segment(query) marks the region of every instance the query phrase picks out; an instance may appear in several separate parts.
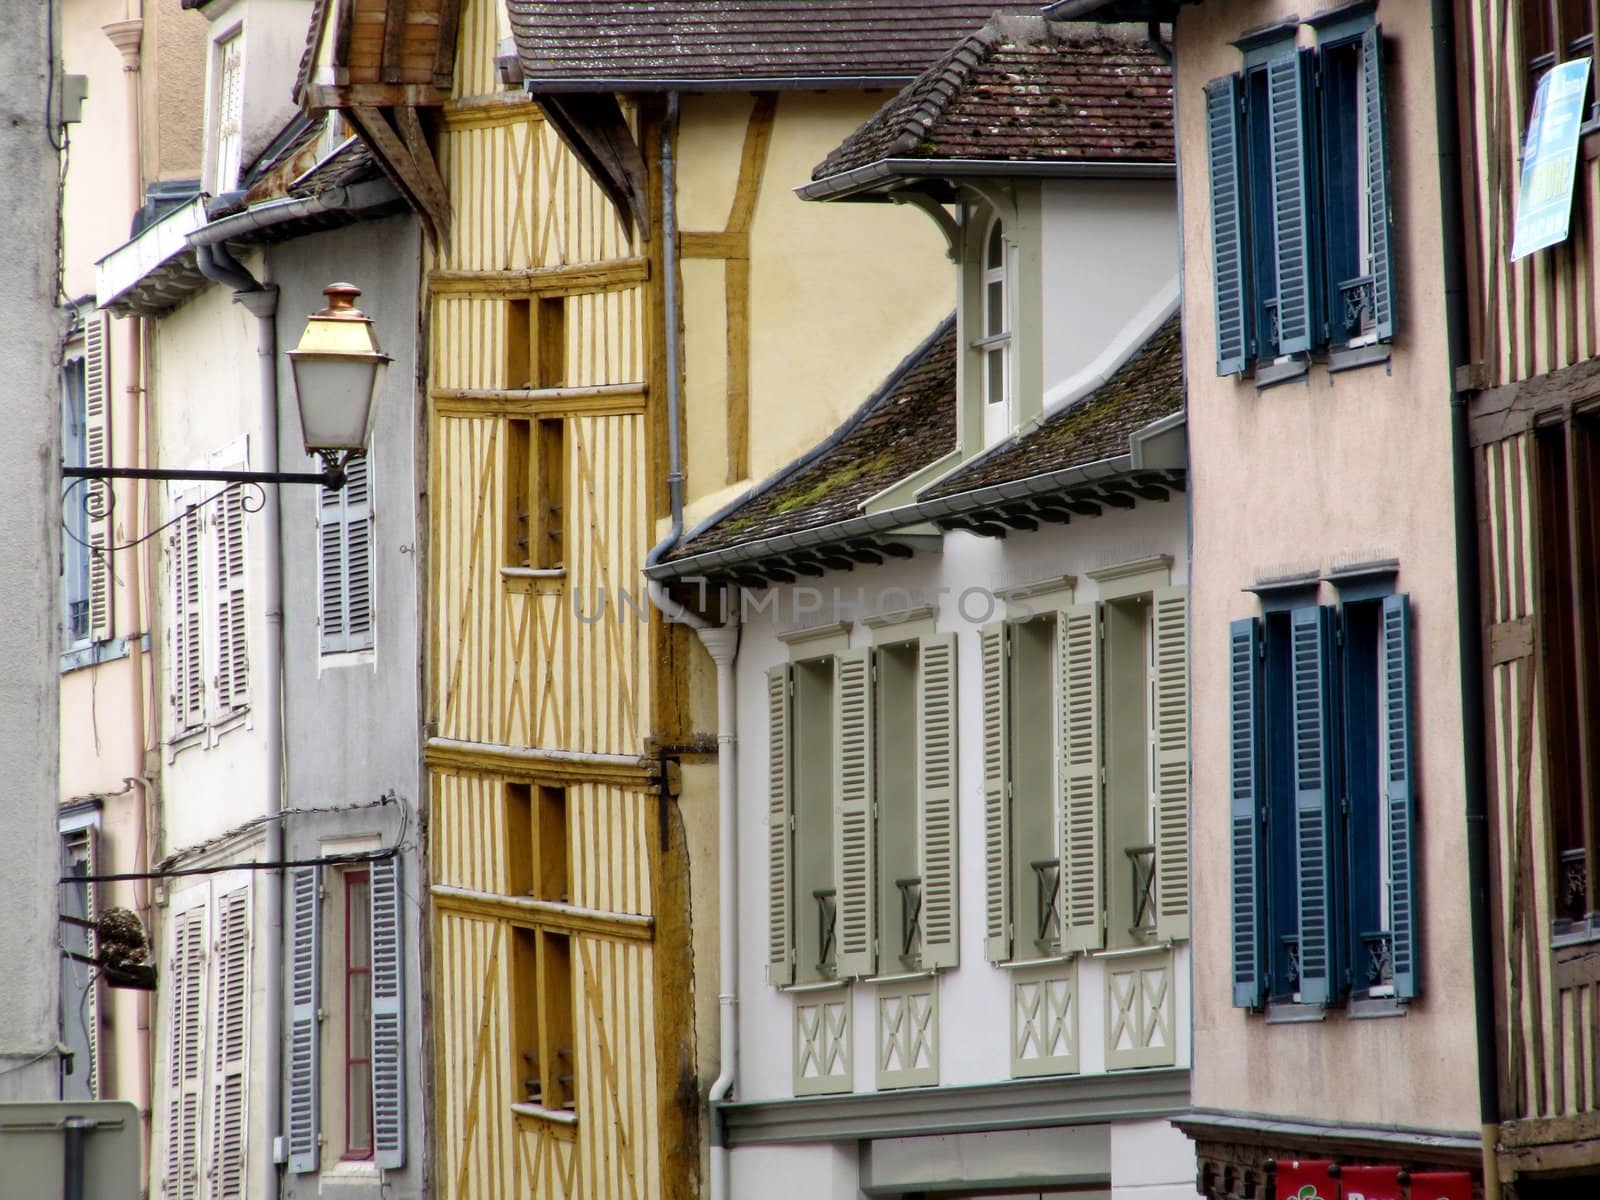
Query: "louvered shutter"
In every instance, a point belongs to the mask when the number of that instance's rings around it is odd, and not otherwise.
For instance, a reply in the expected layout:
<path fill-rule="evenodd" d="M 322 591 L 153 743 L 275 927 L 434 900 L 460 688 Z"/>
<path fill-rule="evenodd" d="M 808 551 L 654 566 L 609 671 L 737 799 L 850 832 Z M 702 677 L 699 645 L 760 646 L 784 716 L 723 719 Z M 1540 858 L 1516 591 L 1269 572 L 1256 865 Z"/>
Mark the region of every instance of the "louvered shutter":
<path fill-rule="evenodd" d="M 347 649 L 346 620 L 346 586 L 344 510 L 344 491 L 319 488 L 318 516 L 320 628 L 320 645 L 322 653 L 335 653 Z"/>
<path fill-rule="evenodd" d="M 322 489 L 319 507 L 321 646 L 323 654 L 371 648 L 372 642 L 372 575 L 370 478 L 368 461 L 363 457 L 355 457 L 346 466 L 346 485 L 337 491 Z"/>
<path fill-rule="evenodd" d="M 245 517 L 244 494 L 240 487 L 230 487 L 216 505 L 216 548 L 215 563 L 217 586 L 217 704 L 224 713 L 247 707 L 249 698 L 249 666 L 247 632 L 248 616 L 245 583 Z"/>
<path fill-rule="evenodd" d="M 1156 830 L 1157 933 L 1162 939 L 1186 939 L 1189 932 L 1189 796 L 1187 630 L 1187 600 L 1185 587 L 1158 587 L 1153 592 L 1152 793 Z"/>
<path fill-rule="evenodd" d="M 1366 116 L 1366 219 L 1370 252 L 1369 270 L 1374 282 L 1374 309 L 1375 331 L 1380 340 L 1392 339 L 1394 331 L 1392 220 L 1386 122 L 1382 82 L 1382 28 L 1375 26 L 1362 35 L 1362 66 Z"/>
<path fill-rule="evenodd" d="M 985 951 L 988 961 L 1007 962 L 1012 954 L 1012 927 L 1010 873 L 1011 858 L 1009 808 L 1010 791 L 1009 736 L 1009 658 L 1010 628 L 1003 622 L 995 622 L 981 630 L 984 783 L 986 923 L 985 930 Z"/>
<path fill-rule="evenodd" d="M 1338 902 L 1334 856 L 1336 842 L 1334 799 L 1336 793 L 1330 740 L 1332 711 L 1329 667 L 1332 639 L 1332 609 L 1308 607 L 1293 611 L 1291 625 L 1293 760 L 1295 780 L 1295 805 L 1299 931 L 1299 996 L 1303 1003 L 1327 1004 L 1342 990 L 1338 929 Z"/>
<path fill-rule="evenodd" d="M 111 466 L 111 389 L 107 315 L 98 312 L 89 315 L 85 327 L 85 467 L 103 469 Z M 98 643 L 114 636 L 111 556 L 111 483 L 86 480 L 84 500 L 87 506 L 86 539 L 89 547 L 89 638 Z"/>
<path fill-rule="evenodd" d="M 1385 797 L 1388 813 L 1387 859 L 1391 890 L 1390 895 L 1389 929 L 1392 937 L 1393 977 L 1397 997 L 1412 998 L 1419 994 L 1420 975 L 1415 912 L 1415 855 L 1414 762 L 1412 738 L 1411 665 L 1408 596 L 1401 594 L 1383 599 L 1382 630 L 1382 681 Z"/>
<path fill-rule="evenodd" d="M 207 1172 L 209 1200 L 245 1200 L 247 1170 L 247 1121 L 246 1104 L 249 1087 L 249 1027 L 250 892 L 247 884 L 218 894 L 216 901 L 215 966 L 213 1000 L 214 1057 L 212 1083 L 212 1110 L 209 1134 L 210 1152 Z"/>
<path fill-rule="evenodd" d="M 1242 374 L 1250 358 L 1249 283 L 1246 268 L 1247 231 L 1245 226 L 1243 142 L 1241 114 L 1241 80 L 1237 74 L 1213 80 L 1206 85 L 1210 180 L 1218 376 Z"/>
<path fill-rule="evenodd" d="M 791 914 L 792 788 L 791 738 L 792 720 L 792 669 L 786 663 L 768 671 L 769 699 L 768 893 L 769 947 L 767 971 L 769 983 L 774 986 L 788 986 L 794 979 L 794 951 Z"/>
<path fill-rule="evenodd" d="M 1314 232 L 1306 136 L 1308 53 L 1295 51 L 1269 62 L 1267 69 L 1273 210 L 1274 259 L 1277 270 L 1278 355 L 1308 351 L 1316 339 L 1316 294 L 1314 282 Z"/>
<path fill-rule="evenodd" d="M 164 1189 L 167 1200 L 201 1200 L 200 1146 L 205 1065 L 205 996 L 207 907 L 203 902 L 173 913 L 174 938 L 168 984 L 170 1020 L 165 1175 Z M 198 889 L 202 898 L 209 894 L 209 888 Z"/>
<path fill-rule="evenodd" d="M 174 734 L 178 735 L 203 725 L 205 716 L 204 658 L 204 624 L 201 604 L 203 516 L 193 493 L 184 493 L 176 499 L 177 516 L 170 547 L 172 590 L 172 625 L 171 700 Z"/>
<path fill-rule="evenodd" d="M 320 1111 L 320 1050 L 317 1012 L 320 1001 L 320 868 L 313 866 L 289 868 L 288 877 L 291 930 L 289 952 L 289 1014 L 286 1093 L 289 1161 L 290 1172 L 302 1174 L 318 1170 L 318 1139 Z"/>
<path fill-rule="evenodd" d="M 1062 948 L 1069 951 L 1099 949 L 1104 941 L 1104 896 L 1102 850 L 1102 772 L 1100 686 L 1101 667 L 1099 605 L 1091 604 L 1065 607 L 1058 615 L 1058 704 L 1059 736 L 1057 760 L 1060 783 L 1060 820 L 1059 833 Z"/>
<path fill-rule="evenodd" d="M 922 945 L 921 964 L 924 968 L 955 967 L 959 957 L 957 830 L 957 733 L 956 642 L 954 634 L 939 634 L 920 639 L 920 781 Z"/>
<path fill-rule="evenodd" d="M 379 1167 L 396 1170 L 405 1164 L 405 1096 L 404 991 L 401 862 L 397 857 L 372 862 L 370 872 L 372 1024 L 371 1033 L 374 1159 Z"/>
<path fill-rule="evenodd" d="M 1229 634 L 1230 710 L 1230 830 L 1233 1005 L 1258 1009 L 1265 997 L 1262 843 L 1263 760 L 1261 670 L 1261 626 L 1255 618 L 1232 621 Z"/>
<path fill-rule="evenodd" d="M 835 776 L 834 869 L 838 934 L 835 966 L 840 978 L 871 976 L 876 966 L 876 866 L 872 699 L 872 655 L 870 649 L 844 651 L 836 657 L 834 694 Z"/>

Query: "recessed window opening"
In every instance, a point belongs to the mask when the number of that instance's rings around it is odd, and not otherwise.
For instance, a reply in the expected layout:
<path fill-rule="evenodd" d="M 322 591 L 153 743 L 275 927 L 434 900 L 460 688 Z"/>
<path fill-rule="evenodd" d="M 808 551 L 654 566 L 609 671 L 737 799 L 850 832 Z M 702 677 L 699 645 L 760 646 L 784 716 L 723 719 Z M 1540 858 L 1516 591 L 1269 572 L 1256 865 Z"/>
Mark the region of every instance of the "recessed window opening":
<path fill-rule="evenodd" d="M 983 354 L 983 384 L 985 444 L 991 444 L 1009 435 L 1011 424 L 1009 285 L 1007 263 L 1007 244 L 1002 221 L 997 218 L 991 224 L 984 244 L 982 281 L 983 291 L 981 336 L 974 344 Z"/>
<path fill-rule="evenodd" d="M 371 915 L 369 871 L 345 871 L 345 981 L 345 1160 L 369 1160 L 373 1153 L 373 1115 L 371 1021 Z"/>
<path fill-rule="evenodd" d="M 1018 958 L 1056 953 L 1061 941 L 1061 859 L 1057 836 L 1056 716 L 1057 618 L 1051 614 L 1014 625 L 1011 640 L 1011 825 L 1014 946 Z"/>

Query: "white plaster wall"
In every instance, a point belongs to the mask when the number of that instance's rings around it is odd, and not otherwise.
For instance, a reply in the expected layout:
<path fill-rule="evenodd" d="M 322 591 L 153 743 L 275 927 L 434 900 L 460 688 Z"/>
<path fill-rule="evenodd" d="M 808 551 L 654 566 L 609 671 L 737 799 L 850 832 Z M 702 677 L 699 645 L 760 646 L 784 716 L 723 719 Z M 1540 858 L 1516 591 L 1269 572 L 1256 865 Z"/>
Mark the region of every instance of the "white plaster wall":
<path fill-rule="evenodd" d="M 1193 1145 L 1187 1137 L 1167 1120 L 1114 1122 L 1110 1127 L 1112 1170 L 1112 1200 L 1193 1200 L 1198 1194 L 1195 1184 L 1197 1166 Z"/>
<path fill-rule="evenodd" d="M 958 634 L 958 815 L 960 966 L 940 977 L 940 1084 L 985 1084 L 1009 1079 L 1010 972 L 987 964 L 984 957 L 981 661 L 978 628 L 1003 612 L 989 592 L 1071 574 L 1079 577 L 1076 599 L 1082 603 L 1098 598 L 1088 571 L 1158 553 L 1173 557 L 1172 582 L 1187 581 L 1184 507 L 1180 498 L 1025 534 L 1014 533 L 1002 542 L 957 532 L 945 535 L 943 554 L 920 554 L 911 561 L 826 575 L 812 584 L 819 608 L 798 623 L 813 625 L 931 602 L 939 589 L 937 628 Z M 793 998 L 765 983 L 767 890 L 767 717 L 765 672 L 789 657 L 769 609 L 758 614 L 751 607 L 737 662 L 739 698 L 740 994 L 740 1101 L 792 1097 Z M 1080 1069 L 1085 1074 L 1103 1071 L 1103 964 L 1091 957 L 1079 959 Z M 874 985 L 854 984 L 852 1010 L 856 1092 L 874 1091 Z M 1180 948 L 1175 960 L 1177 1066 L 1189 1064 L 1188 949 Z M 783 588 L 781 627 L 793 627 L 796 589 Z M 870 645 L 869 629 L 856 623 L 851 644 Z M 803 607 L 814 593 L 799 591 Z M 839 617 L 833 616 L 836 588 Z"/>
<path fill-rule="evenodd" d="M 742 1148 L 731 1156 L 731 1195 L 762 1200 L 858 1200 L 861 1194 L 857 1186 L 857 1152 L 855 1143 L 816 1143 L 818 1144 L 759 1146 Z"/>

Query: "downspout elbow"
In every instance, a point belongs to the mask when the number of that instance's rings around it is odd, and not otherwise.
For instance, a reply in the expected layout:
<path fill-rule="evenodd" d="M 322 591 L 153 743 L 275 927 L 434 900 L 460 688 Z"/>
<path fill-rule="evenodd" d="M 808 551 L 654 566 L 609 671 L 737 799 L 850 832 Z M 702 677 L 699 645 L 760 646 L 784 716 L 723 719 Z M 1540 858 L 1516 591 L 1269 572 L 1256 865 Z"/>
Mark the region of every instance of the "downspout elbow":
<path fill-rule="evenodd" d="M 195 246 L 197 266 L 203 277 L 228 287 L 237 293 L 257 292 L 263 290 L 262 284 L 220 244 L 216 245 L 200 244 Z"/>

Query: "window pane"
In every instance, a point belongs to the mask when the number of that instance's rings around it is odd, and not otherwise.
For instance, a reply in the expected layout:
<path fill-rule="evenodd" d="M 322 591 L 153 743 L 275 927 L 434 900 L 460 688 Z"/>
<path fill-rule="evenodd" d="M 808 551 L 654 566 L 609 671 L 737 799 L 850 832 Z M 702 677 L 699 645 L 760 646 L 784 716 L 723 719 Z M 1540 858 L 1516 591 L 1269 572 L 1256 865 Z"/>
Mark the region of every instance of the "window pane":
<path fill-rule="evenodd" d="M 1004 347 L 994 347 L 989 349 L 986 356 L 986 401 L 991 404 L 998 404 L 1005 400 L 1005 381 L 1006 355 Z"/>
<path fill-rule="evenodd" d="M 347 1057 L 354 1059 L 368 1057 L 370 1053 L 371 1005 L 370 976 L 364 973 L 350 976 L 347 1000 L 348 1006 L 348 1034 Z"/>
<path fill-rule="evenodd" d="M 991 270 L 1003 267 L 1004 251 L 1002 222 L 997 221 L 991 227 L 985 257 L 985 268 Z"/>
<path fill-rule="evenodd" d="M 370 1151 L 372 1146 L 372 1100 L 370 1063 L 350 1063 L 347 1069 L 347 1153 L 353 1156 Z"/>
<path fill-rule="evenodd" d="M 1560 22 L 1560 36 L 1564 44 L 1569 47 L 1575 42 L 1593 33 L 1593 12 L 1590 0 L 1558 0 L 1558 6 Z"/>
<path fill-rule="evenodd" d="M 1005 332 L 1006 326 L 1005 318 L 1004 283 L 999 280 L 992 280 L 986 284 L 985 321 L 984 332 L 985 336 L 991 336 Z"/>
<path fill-rule="evenodd" d="M 369 883 L 365 873 L 347 880 L 347 966 L 351 969 L 364 969 L 370 965 L 370 918 Z"/>
<path fill-rule="evenodd" d="M 1554 53 L 1555 45 L 1554 32 L 1552 28 L 1549 0 L 1521 0 L 1521 21 L 1524 55 L 1527 60 L 1531 61 L 1545 55 Z"/>

